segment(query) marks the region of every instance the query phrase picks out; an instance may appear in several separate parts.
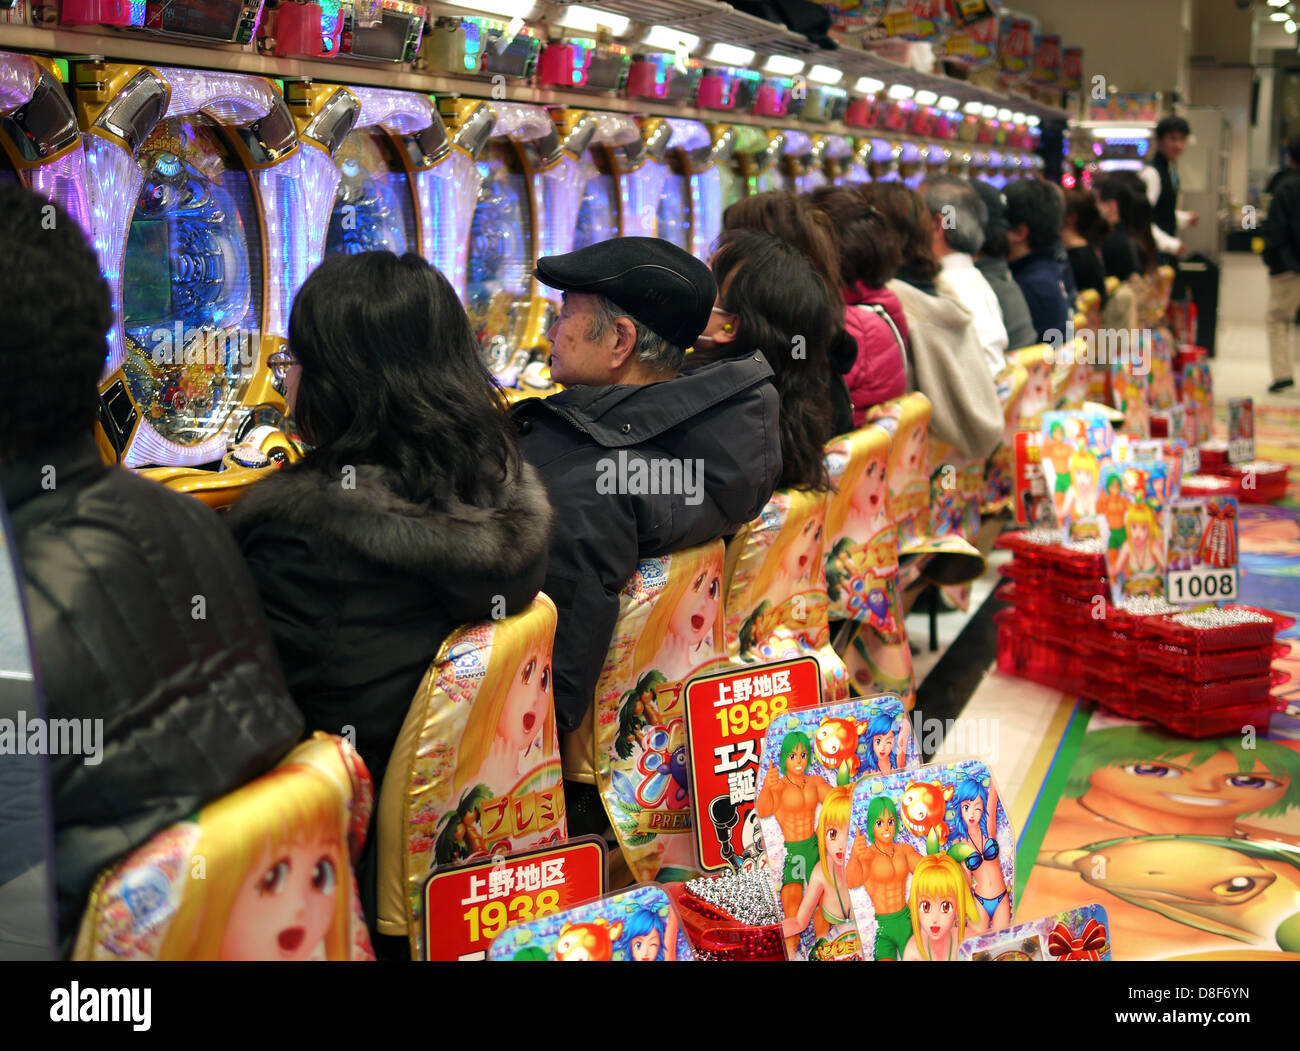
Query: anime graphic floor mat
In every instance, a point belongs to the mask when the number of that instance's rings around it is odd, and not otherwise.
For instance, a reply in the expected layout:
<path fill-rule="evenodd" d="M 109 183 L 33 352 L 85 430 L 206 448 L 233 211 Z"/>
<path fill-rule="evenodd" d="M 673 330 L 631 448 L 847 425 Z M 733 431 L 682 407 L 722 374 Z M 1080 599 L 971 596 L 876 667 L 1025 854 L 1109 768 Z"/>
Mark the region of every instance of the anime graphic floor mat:
<path fill-rule="evenodd" d="M 1293 508 L 1300 508 L 1300 407 L 1255 404 L 1254 412 L 1256 455 L 1261 460 L 1288 463 L 1292 468 L 1288 476 L 1287 498 L 1282 502 Z M 1226 437 L 1226 403 L 1216 407 L 1215 431 L 1217 437 Z"/>
<path fill-rule="evenodd" d="M 1250 743 L 1241 736 L 1195 741 L 1095 711 L 1077 699 L 992 670 L 964 709 L 956 725 L 993 723 L 996 748 L 987 761 L 1007 794 L 1013 827 L 1023 830 L 1017 848 L 1017 919 L 1048 915 L 1096 900 L 1108 911 L 1114 960 L 1208 957 L 1269 960 L 1300 959 L 1300 632 L 1291 628 L 1283 636 L 1292 650 L 1274 664 L 1293 678 L 1276 692 L 1290 707 L 1275 714 L 1267 734 Z M 1282 506 L 1241 506 L 1242 602 L 1300 614 L 1300 510 Z"/>

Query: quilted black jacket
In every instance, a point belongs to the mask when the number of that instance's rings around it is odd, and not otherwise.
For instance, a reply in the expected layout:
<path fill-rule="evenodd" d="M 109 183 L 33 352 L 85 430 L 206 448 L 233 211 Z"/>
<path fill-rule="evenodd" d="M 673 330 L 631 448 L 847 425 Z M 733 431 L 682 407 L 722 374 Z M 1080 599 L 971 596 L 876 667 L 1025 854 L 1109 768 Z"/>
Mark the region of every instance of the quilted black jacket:
<path fill-rule="evenodd" d="M 301 736 L 303 720 L 288 694 L 253 583 L 229 533 L 213 512 L 195 500 L 103 463 L 90 437 L 0 467 L 0 488 L 10 515 L 21 569 L 36 671 L 49 719 L 103 719 L 101 755 L 53 755 L 50 762 L 55 830 L 55 868 L 60 942 L 66 952 L 96 876 L 108 865 L 165 827 L 254 778 L 273 765 Z"/>

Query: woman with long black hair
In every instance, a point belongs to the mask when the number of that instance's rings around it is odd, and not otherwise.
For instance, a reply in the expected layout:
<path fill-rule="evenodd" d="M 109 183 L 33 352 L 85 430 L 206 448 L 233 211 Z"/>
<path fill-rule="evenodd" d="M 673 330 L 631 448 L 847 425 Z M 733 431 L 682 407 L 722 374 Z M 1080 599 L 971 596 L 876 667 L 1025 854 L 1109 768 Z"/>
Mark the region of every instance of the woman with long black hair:
<path fill-rule="evenodd" d="M 1104 174 L 1095 181 L 1094 188 L 1100 213 L 1111 226 L 1111 232 L 1101 244 L 1102 259 L 1106 274 L 1125 281 L 1135 273 L 1140 276 L 1154 272 L 1160 261 L 1151 230 L 1152 210 L 1140 178 L 1133 172 L 1119 171 Z"/>
<path fill-rule="evenodd" d="M 330 257 L 308 277 L 295 299 L 289 324 L 289 350 L 296 360 L 287 377 L 287 401 L 311 450 L 304 459 L 256 486 L 230 514 L 230 524 L 256 580 L 292 694 L 311 729 L 340 734 L 348 726 L 379 790 L 392 749 L 420 680 L 448 634 L 462 623 L 521 611 L 534 599 L 544 578 L 551 512 L 543 484 L 523 461 L 498 388 L 485 368 L 464 311 L 447 279 L 417 255 L 372 252 Z"/>
<path fill-rule="evenodd" d="M 783 468 L 777 487 L 827 491 L 830 486 L 823 449 L 835 432 L 830 414 L 832 383 L 838 382 L 827 355 L 827 346 L 842 327 L 842 305 L 831 298 L 831 289 L 807 255 L 774 235 L 751 229 L 731 229 L 723 232 L 710 265 L 720 291 L 706 330 L 685 362 L 688 369 L 719 360 L 762 352 L 772 368 L 780 403 L 779 429 Z"/>

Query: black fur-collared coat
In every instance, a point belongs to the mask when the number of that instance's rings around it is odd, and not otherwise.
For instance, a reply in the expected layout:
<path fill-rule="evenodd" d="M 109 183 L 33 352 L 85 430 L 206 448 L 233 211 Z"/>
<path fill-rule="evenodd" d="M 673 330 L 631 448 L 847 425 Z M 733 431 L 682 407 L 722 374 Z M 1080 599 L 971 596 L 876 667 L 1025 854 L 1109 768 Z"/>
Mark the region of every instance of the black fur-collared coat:
<path fill-rule="evenodd" d="M 381 467 L 357 465 L 354 488 L 345 487 L 343 478 L 316 470 L 310 456 L 255 487 L 230 513 L 229 523 L 254 575 L 292 695 L 305 715 L 308 729 L 338 734 L 352 726 L 357 749 L 372 774 L 377 796 L 393 746 L 419 683 L 446 636 L 459 625 L 501 613 L 512 614 L 526 608 L 540 590 L 546 571 L 551 515 L 546 490 L 531 467 L 499 489 L 491 507 L 470 506 L 453 500 L 438 506 L 412 504 L 396 494 Z"/>

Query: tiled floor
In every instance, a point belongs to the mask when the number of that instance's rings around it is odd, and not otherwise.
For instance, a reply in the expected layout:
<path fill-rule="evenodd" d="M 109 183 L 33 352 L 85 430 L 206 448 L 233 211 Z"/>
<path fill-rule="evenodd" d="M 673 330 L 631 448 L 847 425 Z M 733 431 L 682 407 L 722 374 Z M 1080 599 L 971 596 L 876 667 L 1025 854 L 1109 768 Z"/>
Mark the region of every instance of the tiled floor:
<path fill-rule="evenodd" d="M 1233 397 L 1252 397 L 1257 404 L 1300 405 L 1300 385 L 1283 394 L 1270 395 L 1267 390 L 1271 377 L 1269 367 L 1266 318 L 1268 299 L 1268 280 L 1266 268 L 1258 256 L 1242 253 L 1227 253 L 1222 257 L 1216 354 L 1211 364 L 1216 402 Z M 1300 326 L 1292 326 L 1293 354 L 1300 353 Z"/>

